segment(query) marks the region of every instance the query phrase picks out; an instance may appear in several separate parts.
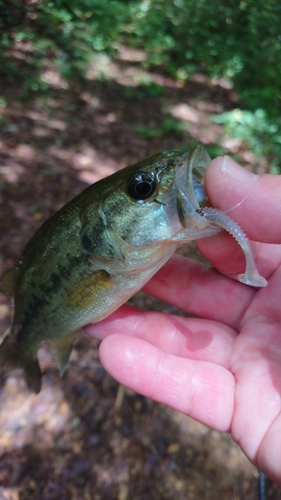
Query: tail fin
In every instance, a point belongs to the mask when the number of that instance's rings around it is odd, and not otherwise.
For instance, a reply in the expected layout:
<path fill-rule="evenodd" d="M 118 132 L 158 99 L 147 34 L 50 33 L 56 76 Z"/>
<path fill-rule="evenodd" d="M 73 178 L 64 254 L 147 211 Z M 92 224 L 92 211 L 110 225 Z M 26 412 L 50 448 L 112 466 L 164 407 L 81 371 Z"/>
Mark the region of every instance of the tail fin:
<path fill-rule="evenodd" d="M 23 353 L 18 346 L 13 344 L 9 341 L 9 337 L 6 337 L 3 342 L 0 346 L 0 369 L 6 366 L 12 368 L 23 368 L 26 382 L 29 389 L 37 394 L 40 392 L 41 386 L 41 373 L 38 361 L 36 356 L 34 357 L 29 353 Z"/>

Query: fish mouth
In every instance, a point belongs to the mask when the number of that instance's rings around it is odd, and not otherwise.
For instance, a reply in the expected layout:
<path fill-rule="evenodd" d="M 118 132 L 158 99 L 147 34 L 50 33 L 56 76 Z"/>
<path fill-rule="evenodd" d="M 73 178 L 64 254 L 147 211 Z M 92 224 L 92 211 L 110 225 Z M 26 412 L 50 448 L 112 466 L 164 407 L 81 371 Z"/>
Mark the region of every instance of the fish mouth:
<path fill-rule="evenodd" d="M 203 147 L 200 145 L 191 150 L 187 153 L 183 154 L 178 163 L 175 174 L 175 184 L 177 193 L 176 203 L 177 201 L 177 213 L 181 225 L 184 229 L 186 241 L 194 239 L 198 239 L 210 236 L 216 234 L 222 230 L 220 226 L 216 224 L 212 224 L 205 215 L 205 208 L 208 202 L 204 186 L 204 180 L 207 168 L 211 159 Z"/>
<path fill-rule="evenodd" d="M 174 227 L 176 232 L 174 241 L 188 242 L 189 241 L 206 237 L 216 234 L 222 230 L 219 225 L 211 223 L 205 215 L 204 211 L 208 201 L 204 186 L 204 180 L 207 168 L 211 159 L 203 147 L 199 145 L 180 156 L 175 168 L 174 183 L 170 201 L 167 205 L 170 209 L 165 210 L 171 226 Z"/>
<path fill-rule="evenodd" d="M 211 159 L 203 147 L 200 145 L 188 152 L 182 155 L 178 163 L 175 174 L 175 183 L 178 194 L 178 204 L 183 212 L 184 218 L 192 216 L 206 203 L 207 199 L 204 184 L 204 179 L 206 171 Z"/>

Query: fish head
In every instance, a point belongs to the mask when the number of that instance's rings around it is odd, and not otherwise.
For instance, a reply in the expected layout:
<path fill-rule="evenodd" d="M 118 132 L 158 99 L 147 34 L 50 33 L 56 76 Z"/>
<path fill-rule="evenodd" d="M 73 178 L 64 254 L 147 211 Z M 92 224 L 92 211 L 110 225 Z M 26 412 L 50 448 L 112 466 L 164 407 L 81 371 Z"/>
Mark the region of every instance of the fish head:
<path fill-rule="evenodd" d="M 219 229 L 213 229 L 205 218 L 200 215 L 200 207 L 207 202 L 204 186 L 204 177 L 210 158 L 202 146 L 198 146 L 185 153 L 171 151 L 154 155 L 142 161 L 128 167 L 105 179 L 111 186 L 111 190 L 106 191 L 99 204 L 99 216 L 103 219 L 104 231 L 121 241 L 132 247 L 139 248 L 145 248 L 158 243 L 165 242 L 189 241 L 216 233 Z"/>

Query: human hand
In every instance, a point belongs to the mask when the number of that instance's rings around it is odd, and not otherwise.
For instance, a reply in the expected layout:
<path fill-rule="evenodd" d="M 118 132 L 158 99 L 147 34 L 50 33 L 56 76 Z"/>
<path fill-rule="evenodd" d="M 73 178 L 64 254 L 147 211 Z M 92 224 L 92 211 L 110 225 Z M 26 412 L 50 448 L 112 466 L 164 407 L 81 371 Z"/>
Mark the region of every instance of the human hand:
<path fill-rule="evenodd" d="M 281 282 L 281 177 L 270 175 L 258 177 L 244 170 L 229 159 L 216 158 L 207 169 L 206 188 L 211 205 L 229 213 L 251 239 L 262 243 L 253 244 L 258 270 L 268 281 L 267 287 L 257 290 L 242 284 L 232 279 L 244 270 L 245 264 L 243 253 L 230 235 L 225 233 L 198 241 L 199 250 L 210 260 L 214 269 L 175 254 L 144 288 L 146 292 L 177 306 L 197 318 L 190 318 L 140 310 L 124 305 L 108 318 L 96 324 L 86 326 L 85 331 L 94 337 L 102 340 L 100 348 L 100 358 L 106 370 L 121 383 L 142 394 L 167 405 L 217 430 L 229 432 L 252 463 L 277 483 L 281 484 L 281 312 L 280 304 Z"/>

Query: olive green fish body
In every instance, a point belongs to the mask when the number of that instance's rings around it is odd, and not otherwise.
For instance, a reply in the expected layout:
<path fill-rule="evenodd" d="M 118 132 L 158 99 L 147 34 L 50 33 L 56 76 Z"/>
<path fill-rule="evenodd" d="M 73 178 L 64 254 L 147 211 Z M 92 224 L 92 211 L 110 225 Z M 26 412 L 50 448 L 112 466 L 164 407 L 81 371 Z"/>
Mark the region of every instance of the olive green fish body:
<path fill-rule="evenodd" d="M 142 287 L 168 259 L 181 242 L 216 233 L 218 229 L 211 228 L 198 212 L 198 203 L 193 187 L 201 183 L 209 158 L 201 146 L 187 154 L 172 152 L 160 153 L 128 167 L 89 187 L 44 223 L 29 242 L 18 263 L 10 273 L 4 274 L 0 282 L 0 288 L 9 295 L 13 294 L 15 306 L 14 320 L 10 332 L 0 347 L 0 365 L 23 366 L 27 382 L 30 388 L 36 392 L 40 391 L 40 370 L 37 360 L 37 349 L 42 340 L 50 340 L 62 374 L 68 362 L 75 331 L 87 323 L 98 321 L 106 317 Z M 191 170 L 196 173 L 191 177 Z"/>

